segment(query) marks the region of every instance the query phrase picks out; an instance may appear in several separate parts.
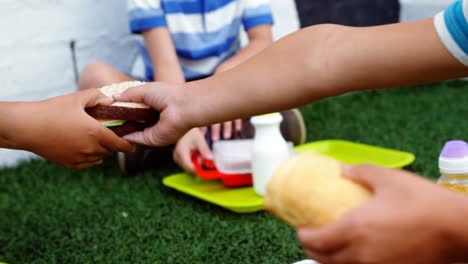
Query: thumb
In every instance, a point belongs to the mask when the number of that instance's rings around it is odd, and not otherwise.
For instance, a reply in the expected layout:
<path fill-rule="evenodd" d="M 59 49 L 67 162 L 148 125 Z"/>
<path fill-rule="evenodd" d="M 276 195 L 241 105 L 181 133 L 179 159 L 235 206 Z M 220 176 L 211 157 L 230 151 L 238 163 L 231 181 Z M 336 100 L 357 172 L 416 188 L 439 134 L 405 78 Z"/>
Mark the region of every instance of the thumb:
<path fill-rule="evenodd" d="M 342 248 L 349 243 L 352 238 L 351 236 L 352 232 L 350 232 L 351 226 L 350 222 L 346 219 L 341 218 L 330 224 L 317 229 L 302 228 L 297 231 L 297 235 L 299 240 L 304 247 L 309 250 L 319 253 L 329 253 L 333 252 Z"/>
<path fill-rule="evenodd" d="M 165 132 L 164 127 L 158 122 L 153 127 L 149 127 L 141 131 L 130 134 L 123 137 L 123 138 L 132 143 L 141 144 L 150 146 L 159 147 L 166 146 L 174 143 L 175 139 L 164 135 L 170 135 L 170 132 Z"/>
<path fill-rule="evenodd" d="M 197 138 L 197 148 L 200 153 L 204 159 L 213 160 L 213 156 L 212 152 L 203 136 L 201 136 Z"/>
<path fill-rule="evenodd" d="M 373 165 L 360 165 L 358 166 L 344 166 L 342 170 L 344 176 L 363 186 L 372 191 L 384 185 L 388 177 L 385 176 L 389 174 L 389 169 L 384 168 Z"/>
<path fill-rule="evenodd" d="M 105 105 L 109 105 L 113 103 L 113 98 L 107 96 L 102 93 L 97 89 L 88 89 L 83 91 L 77 92 L 80 94 L 81 98 L 81 103 L 82 103 L 84 107 L 92 107 L 100 104 Z"/>
<path fill-rule="evenodd" d="M 185 171 L 189 173 L 194 173 L 195 171 L 194 164 L 193 166 L 192 159 L 192 153 L 190 149 L 181 149 L 178 157 L 176 161 L 184 170 Z"/>
<path fill-rule="evenodd" d="M 149 145 L 146 140 L 144 135 L 144 131 L 140 131 L 136 132 L 123 136 L 124 139 L 132 143 L 143 145 Z"/>
<path fill-rule="evenodd" d="M 114 95 L 114 97 L 115 101 L 124 102 L 129 102 L 144 103 L 148 105 L 152 105 L 147 102 L 152 90 L 152 86 L 148 84 L 144 85 L 130 88 L 123 92 L 124 93 Z"/>

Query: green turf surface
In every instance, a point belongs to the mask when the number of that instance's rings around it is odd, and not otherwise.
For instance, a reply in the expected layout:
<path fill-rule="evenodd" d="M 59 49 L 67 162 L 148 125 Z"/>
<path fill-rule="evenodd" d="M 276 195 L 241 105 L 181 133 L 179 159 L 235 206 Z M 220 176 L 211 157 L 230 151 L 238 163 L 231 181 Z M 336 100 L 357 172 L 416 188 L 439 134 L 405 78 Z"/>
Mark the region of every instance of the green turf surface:
<path fill-rule="evenodd" d="M 17 168 L 0 171 L 0 261 L 11 263 L 243 263 L 289 263 L 304 258 L 293 230 L 266 213 L 238 215 L 168 189 L 161 184 L 162 176 L 179 171 L 173 166 L 160 171 L 133 178 L 120 178 L 115 161 L 111 159 L 103 166 L 80 172 L 70 171 L 43 161 L 32 161 Z M 408 169 L 432 178 L 437 177 L 437 155 L 444 141 L 451 139 L 464 139 L 468 126 L 466 119 L 468 115 L 468 83 L 457 81 L 414 88 L 349 94 L 307 106 L 302 109 L 308 126 L 309 140 L 338 138 L 414 152 L 418 160 Z"/>

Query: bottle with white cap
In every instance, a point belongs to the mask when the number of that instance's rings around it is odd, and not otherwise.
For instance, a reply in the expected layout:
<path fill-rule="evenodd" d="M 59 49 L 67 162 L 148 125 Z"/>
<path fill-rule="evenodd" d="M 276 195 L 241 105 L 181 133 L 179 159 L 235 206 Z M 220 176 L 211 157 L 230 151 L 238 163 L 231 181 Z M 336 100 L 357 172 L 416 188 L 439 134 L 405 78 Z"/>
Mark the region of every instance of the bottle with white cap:
<path fill-rule="evenodd" d="M 443 148 L 439 157 L 439 167 L 441 175 L 437 182 L 439 185 L 455 190 L 463 192 L 468 193 L 468 144 L 464 141 L 456 140 L 446 142 Z"/>
<path fill-rule="evenodd" d="M 280 125 L 283 119 L 280 113 L 274 113 L 260 116 L 252 117 L 250 121 L 255 128 L 255 134 L 252 146 L 252 164 L 253 184 L 255 192 L 259 195 L 263 196 L 265 194 L 267 182 L 281 162 L 289 158 L 291 153 L 288 144 L 283 137 L 280 131 Z"/>

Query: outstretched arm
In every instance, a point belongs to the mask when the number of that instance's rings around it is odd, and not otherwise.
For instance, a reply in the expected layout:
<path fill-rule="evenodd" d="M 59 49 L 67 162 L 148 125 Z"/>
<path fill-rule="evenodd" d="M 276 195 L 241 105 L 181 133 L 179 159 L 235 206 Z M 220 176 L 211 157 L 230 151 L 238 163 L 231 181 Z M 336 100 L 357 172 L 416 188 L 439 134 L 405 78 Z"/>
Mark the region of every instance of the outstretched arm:
<path fill-rule="evenodd" d="M 86 114 L 84 108 L 94 106 L 98 104 L 112 104 L 112 99 L 105 96 L 96 89 L 90 89 L 81 92 L 53 98 L 39 102 L 0 102 L 0 147 L 27 150 L 35 153 L 47 159 L 69 168 L 81 169 L 102 163 L 102 157 L 107 155 L 114 151 L 128 152 L 133 148 L 127 141 L 117 136 L 110 130 L 102 125 L 93 118 Z"/>
<path fill-rule="evenodd" d="M 212 78 L 192 83 L 189 92 L 196 103 L 188 111 L 197 124 L 202 124 L 286 109 L 316 101 L 321 98 L 352 91 L 380 88 L 384 88 L 450 79 L 468 75 L 468 69 L 454 58 L 443 44 L 435 30 L 432 18 L 421 21 L 365 28 L 353 28 L 334 25 L 319 25 L 302 30 L 279 41 L 242 65 Z"/>
<path fill-rule="evenodd" d="M 322 25 L 306 28 L 282 39 L 241 65 L 213 77 L 179 86 L 171 86 L 157 83 L 133 89 L 117 99 L 124 100 L 143 101 L 161 112 L 161 120 L 154 128 L 126 137 L 130 140 L 153 145 L 169 144 L 191 127 L 196 127 L 259 114 L 288 109 L 302 105 L 327 97 L 353 91 L 381 88 L 385 88 L 444 80 L 468 75 L 468 69 L 453 56 L 444 45 L 437 33 L 432 18 L 413 22 L 363 28 L 355 28 L 333 25 Z"/>

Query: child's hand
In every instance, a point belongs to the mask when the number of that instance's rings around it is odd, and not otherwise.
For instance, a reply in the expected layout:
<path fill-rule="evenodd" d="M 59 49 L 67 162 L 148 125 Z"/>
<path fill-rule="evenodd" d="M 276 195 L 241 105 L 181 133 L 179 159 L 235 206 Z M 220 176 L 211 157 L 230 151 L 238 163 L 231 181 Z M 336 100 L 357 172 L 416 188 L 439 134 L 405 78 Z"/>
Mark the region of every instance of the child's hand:
<path fill-rule="evenodd" d="M 93 118 L 86 114 L 84 108 L 94 106 L 98 104 L 111 104 L 113 99 L 105 96 L 95 88 L 85 91 L 32 103 L 19 103 L 12 114 L 16 114 L 17 126 L 13 131 L 17 131 L 15 137 L 17 141 L 16 147 L 31 151 L 47 159 L 69 168 L 82 169 L 102 163 L 102 157 L 113 151 L 127 152 L 132 150 L 133 146 L 125 140 L 117 136 L 110 130 L 106 128 Z"/>
<path fill-rule="evenodd" d="M 194 169 L 191 159 L 192 154 L 197 151 L 201 154 L 203 158 L 211 160 L 213 159 L 211 151 L 202 133 L 199 128 L 195 128 L 191 130 L 178 141 L 174 153 L 174 159 L 178 165 L 180 165 L 186 172 L 193 173 Z"/>
<path fill-rule="evenodd" d="M 329 225 L 316 230 L 310 229 L 302 229 L 298 231 L 298 236 L 308 256 L 324 264 L 331 263 L 335 264 L 348 263 L 395 263 L 404 264 L 449 263 L 459 261 L 457 253 L 463 253 L 463 249 L 455 248 L 452 238 L 456 236 L 449 232 L 452 224 L 466 225 L 460 214 L 468 201 L 468 198 L 444 189 L 421 178 L 407 172 L 381 168 L 374 166 L 367 166 L 350 167 L 344 171 L 346 175 L 355 181 L 371 189 L 374 193 L 374 197 L 361 207 L 351 212 Z"/>
<path fill-rule="evenodd" d="M 241 132 L 242 128 L 242 119 L 238 119 L 234 121 L 230 121 L 218 124 L 215 124 L 211 126 L 210 134 L 212 142 L 213 141 L 217 141 L 223 139 L 230 139 L 234 138 L 236 132 Z M 202 127 L 202 132 L 207 133 L 207 127 L 203 128 Z"/>
<path fill-rule="evenodd" d="M 115 100 L 126 102 L 138 102 L 143 103 L 151 107 L 160 113 L 160 119 L 153 127 L 147 128 L 143 131 L 134 133 L 123 137 L 131 142 L 141 144 L 153 146 L 166 146 L 174 143 L 192 128 L 197 126 L 192 123 L 191 113 L 196 109 L 192 108 L 193 104 L 190 100 L 192 99 L 188 93 L 182 90 L 188 90 L 188 88 L 161 83 L 151 83 L 144 85 L 129 89 L 123 94 L 114 96 Z"/>

